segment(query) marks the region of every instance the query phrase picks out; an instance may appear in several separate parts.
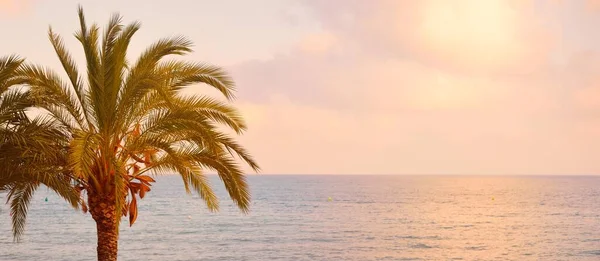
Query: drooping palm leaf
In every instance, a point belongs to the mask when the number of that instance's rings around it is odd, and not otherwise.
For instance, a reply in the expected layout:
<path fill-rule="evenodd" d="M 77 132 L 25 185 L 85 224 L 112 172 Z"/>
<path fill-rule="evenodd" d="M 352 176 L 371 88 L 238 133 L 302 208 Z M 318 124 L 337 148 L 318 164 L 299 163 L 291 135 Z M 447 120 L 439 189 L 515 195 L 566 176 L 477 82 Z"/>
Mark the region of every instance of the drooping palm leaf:
<path fill-rule="evenodd" d="M 26 114 L 26 110 L 30 107 L 35 105 L 35 101 L 27 90 L 19 89 L 17 85 L 24 83 L 25 79 L 18 73 L 22 65 L 23 60 L 15 56 L 0 58 L 0 111 L 0 190 L 8 191 L 7 203 L 11 204 L 11 211 L 13 234 L 15 240 L 19 240 L 24 231 L 28 205 L 35 190 L 42 184 L 51 189 L 65 199 L 74 207 L 78 206 L 79 199 L 72 187 L 69 171 L 65 167 L 67 138 L 62 130 L 56 125 L 54 120 L 40 117 L 31 120 Z"/>

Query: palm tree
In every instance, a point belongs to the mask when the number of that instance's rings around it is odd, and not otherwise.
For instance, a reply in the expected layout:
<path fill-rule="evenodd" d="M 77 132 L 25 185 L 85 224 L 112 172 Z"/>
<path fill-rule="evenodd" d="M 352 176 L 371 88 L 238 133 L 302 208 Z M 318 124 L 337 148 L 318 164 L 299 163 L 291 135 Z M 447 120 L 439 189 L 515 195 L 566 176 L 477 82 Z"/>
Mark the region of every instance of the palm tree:
<path fill-rule="evenodd" d="M 87 26 L 83 11 L 79 6 L 80 30 L 75 34 L 85 53 L 87 74 L 82 76 L 59 36 L 49 29 L 49 38 L 68 77 L 64 82 L 56 73 L 43 67 L 29 64 L 20 67 L 19 73 L 50 118 L 57 121 L 70 137 L 66 158 L 76 189 L 87 193 L 87 202 L 82 202 L 82 208 L 89 211 L 97 226 L 97 248 L 98 260 L 117 260 L 118 233 L 121 217 L 128 215 L 130 227 L 137 218 L 137 201 L 145 196 L 154 180 L 151 175 L 174 172 L 181 175 L 186 193 L 197 192 L 212 212 L 218 210 L 219 202 L 203 172 L 204 168 L 216 171 L 233 201 L 244 213 L 248 212 L 250 196 L 245 177 L 237 159 L 242 160 L 257 172 L 259 167 L 246 150 L 224 131 L 228 129 L 239 135 L 246 129 L 246 125 L 236 109 L 227 102 L 234 99 L 234 82 L 221 68 L 205 64 L 165 59 L 169 55 L 181 56 L 191 52 L 192 43 L 184 37 L 164 38 L 149 46 L 134 63 L 129 63 L 126 56 L 130 41 L 141 25 L 137 22 L 124 26 L 118 13 L 111 17 L 103 33 L 103 40 L 99 42 L 100 34 L 98 25 Z M 217 99 L 200 95 L 183 95 L 180 91 L 188 85 L 203 84 L 219 91 L 226 99 Z"/>
<path fill-rule="evenodd" d="M 52 120 L 39 117 L 32 120 L 26 115 L 26 110 L 34 104 L 27 91 L 17 88 L 24 81 L 15 73 L 24 61 L 16 56 L 0 57 L 0 191 L 8 191 L 8 201 L 11 206 L 12 227 L 14 239 L 18 241 L 23 234 L 28 206 L 35 190 L 42 184 L 53 190 L 68 201 L 74 208 L 78 206 L 79 196 L 70 184 L 69 171 L 67 173 L 65 153 L 54 153 L 62 150 L 66 152 L 67 138 Z"/>

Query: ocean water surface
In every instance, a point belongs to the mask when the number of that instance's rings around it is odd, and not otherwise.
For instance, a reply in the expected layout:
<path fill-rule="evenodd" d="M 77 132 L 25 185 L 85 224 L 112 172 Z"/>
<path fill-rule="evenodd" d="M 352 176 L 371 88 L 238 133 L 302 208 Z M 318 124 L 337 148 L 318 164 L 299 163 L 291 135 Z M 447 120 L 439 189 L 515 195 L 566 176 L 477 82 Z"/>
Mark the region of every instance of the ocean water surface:
<path fill-rule="evenodd" d="M 507 176 L 300 176 L 249 175 L 253 198 L 250 215 L 242 215 L 226 197 L 226 193 L 216 177 L 212 177 L 213 184 L 221 198 L 221 212 L 210 214 L 198 196 L 186 196 L 179 176 L 158 177 L 152 191 L 140 202 L 137 222 L 132 228 L 124 221 L 120 231 L 119 260 L 241 260 L 254 261 L 277 260 L 345 260 L 352 261 L 375 260 L 600 260 L 600 177 Z M 0 206 L 0 260 L 95 260 L 95 224 L 90 215 L 72 210 L 59 198 L 44 188 L 35 194 L 29 213 L 25 237 L 21 243 L 12 243 L 8 205 Z M 3 193 L 0 198 L 4 202 L 6 197 Z"/>

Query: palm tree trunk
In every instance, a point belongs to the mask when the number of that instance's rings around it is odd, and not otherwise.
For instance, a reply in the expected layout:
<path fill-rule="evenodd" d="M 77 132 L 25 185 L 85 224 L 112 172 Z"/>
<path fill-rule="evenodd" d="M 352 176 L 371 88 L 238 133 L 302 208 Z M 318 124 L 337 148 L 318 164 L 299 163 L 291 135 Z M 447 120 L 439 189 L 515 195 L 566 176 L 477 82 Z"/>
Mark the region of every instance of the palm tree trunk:
<path fill-rule="evenodd" d="M 97 225 L 97 251 L 98 261 L 117 261 L 118 243 L 118 229 L 116 219 L 116 210 L 114 197 L 108 197 L 92 194 L 88 194 L 88 200 L 90 212 Z"/>

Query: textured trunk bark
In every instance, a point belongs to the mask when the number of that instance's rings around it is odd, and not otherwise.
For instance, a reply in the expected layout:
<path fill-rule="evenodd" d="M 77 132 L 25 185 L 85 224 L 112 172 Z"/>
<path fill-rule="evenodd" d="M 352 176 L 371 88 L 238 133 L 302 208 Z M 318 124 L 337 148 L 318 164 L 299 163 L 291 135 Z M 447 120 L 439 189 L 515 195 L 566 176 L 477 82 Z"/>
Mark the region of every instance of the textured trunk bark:
<path fill-rule="evenodd" d="M 97 251 L 98 261 L 117 261 L 118 243 L 118 229 L 116 219 L 116 210 L 114 197 L 107 197 L 91 194 L 88 197 L 88 201 L 90 209 L 90 212 L 97 225 Z"/>

